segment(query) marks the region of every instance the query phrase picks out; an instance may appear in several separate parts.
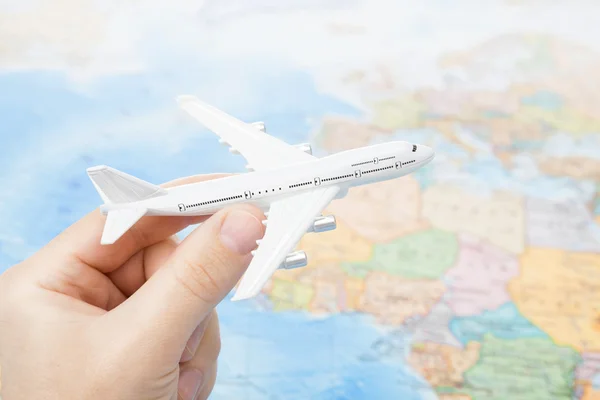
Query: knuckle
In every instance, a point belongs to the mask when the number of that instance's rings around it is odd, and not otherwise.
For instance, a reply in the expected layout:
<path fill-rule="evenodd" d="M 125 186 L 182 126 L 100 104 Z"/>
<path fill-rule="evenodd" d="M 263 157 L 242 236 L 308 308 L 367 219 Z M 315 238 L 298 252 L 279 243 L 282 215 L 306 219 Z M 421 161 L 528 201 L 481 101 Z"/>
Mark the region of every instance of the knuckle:
<path fill-rule="evenodd" d="M 223 291 L 219 271 L 224 264 L 221 256 L 215 255 L 203 254 L 204 262 L 201 263 L 188 260 L 183 260 L 176 269 L 175 275 L 180 284 L 189 290 L 192 295 L 207 303 L 212 303 L 219 300 Z"/>
<path fill-rule="evenodd" d="M 152 243 L 150 232 L 146 230 L 139 228 L 139 225 L 134 225 L 129 229 L 129 234 L 135 244 L 139 247 L 143 247 L 151 243 Z"/>

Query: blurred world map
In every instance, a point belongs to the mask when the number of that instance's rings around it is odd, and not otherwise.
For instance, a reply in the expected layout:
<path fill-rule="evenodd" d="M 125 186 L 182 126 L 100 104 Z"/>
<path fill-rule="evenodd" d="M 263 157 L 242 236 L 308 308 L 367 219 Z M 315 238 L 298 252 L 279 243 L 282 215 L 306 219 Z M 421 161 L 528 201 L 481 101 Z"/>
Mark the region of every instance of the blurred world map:
<path fill-rule="evenodd" d="M 198 173 L 245 172 L 243 159 L 218 144 L 217 137 L 187 117 L 176 105 L 175 96 L 190 93 L 247 122 L 265 121 L 267 132 L 292 144 L 310 141 L 317 156 L 389 140 L 404 140 L 433 147 L 437 158 L 412 176 L 349 190 L 348 197 L 332 202 L 326 211 L 337 216 L 337 230 L 304 236 L 298 247 L 308 253 L 309 266 L 294 271 L 279 271 L 256 300 L 223 303 L 218 307 L 223 344 L 213 399 L 441 399 L 445 400 L 600 399 L 600 43 L 599 4 L 591 1 L 466 1 L 397 2 L 378 0 L 327 1 L 305 0 L 116 1 L 70 0 L 1 2 L 0 15 L 0 272 L 24 259 L 101 202 L 84 170 L 103 163 L 155 184 Z"/>

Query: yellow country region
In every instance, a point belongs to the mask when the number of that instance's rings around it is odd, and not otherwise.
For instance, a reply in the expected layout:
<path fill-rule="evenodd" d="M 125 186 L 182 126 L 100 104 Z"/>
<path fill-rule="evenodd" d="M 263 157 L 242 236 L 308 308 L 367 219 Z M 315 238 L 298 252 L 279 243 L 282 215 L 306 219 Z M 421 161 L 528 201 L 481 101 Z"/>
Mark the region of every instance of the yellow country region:
<path fill-rule="evenodd" d="M 282 311 L 288 309 L 307 309 L 314 313 L 330 313 L 348 310 L 355 310 L 364 290 L 364 283 L 357 279 L 348 277 L 346 273 L 339 267 L 341 262 L 365 262 L 371 258 L 373 246 L 371 242 L 360 236 L 338 217 L 337 222 L 337 229 L 328 232 L 307 234 L 302 239 L 297 247 L 307 253 L 308 265 L 303 268 L 288 270 L 279 270 L 274 273 L 273 278 L 264 288 L 263 292 L 270 298 L 274 305 L 275 311 Z"/>
<path fill-rule="evenodd" d="M 355 310 L 359 307 L 361 299 L 365 289 L 365 284 L 364 279 L 360 278 L 348 277 L 344 283 L 345 293 L 345 299 L 347 306 L 348 310 Z"/>
<path fill-rule="evenodd" d="M 315 268 L 301 268 L 289 271 L 279 271 L 262 290 L 274 304 L 276 312 L 290 309 L 305 309 L 315 314 L 327 314 L 345 311 L 353 311 L 358 309 L 365 289 L 365 283 L 363 279 L 348 276 L 338 263 L 324 263 Z"/>
<path fill-rule="evenodd" d="M 325 263 L 338 262 L 357 262 L 369 260 L 372 254 L 373 247 L 373 243 L 359 235 L 341 218 L 336 218 L 337 226 L 336 230 L 320 233 L 311 233 L 304 236 L 299 243 L 298 248 L 303 250 L 307 253 L 309 262 L 307 267 L 314 267 Z"/>
<path fill-rule="evenodd" d="M 319 270 L 324 265 L 343 262 L 362 262 L 367 261 L 371 258 L 373 249 L 373 244 L 368 240 L 359 235 L 341 219 L 337 218 L 337 227 L 335 230 L 321 233 L 309 233 L 302 238 L 297 247 L 298 250 L 306 251 L 308 262 L 306 267 L 289 270 L 278 270 L 274 273 L 273 278 L 290 281 L 297 281 L 301 276 L 309 274 L 313 270 Z M 265 290 L 266 293 L 271 290 Z"/>
<path fill-rule="evenodd" d="M 358 310 L 376 316 L 379 323 L 390 325 L 401 325 L 410 317 L 427 315 L 444 294 L 445 286 L 443 282 L 438 280 L 413 280 L 391 275 L 380 271 L 373 271 L 366 276 L 364 291 L 359 301 Z"/>
<path fill-rule="evenodd" d="M 597 224 L 600 225 L 600 215 L 597 215 L 595 219 Z"/>
<path fill-rule="evenodd" d="M 286 298 L 288 303 L 292 303 L 297 306 L 302 304 L 302 308 L 307 308 L 311 313 L 318 314 L 326 314 L 339 312 L 356 310 L 361 297 L 364 291 L 364 281 L 354 278 L 348 276 L 338 263 L 331 263 L 327 264 L 321 264 L 316 268 L 300 270 L 295 276 L 293 281 L 288 278 L 278 280 L 280 286 L 275 289 L 281 290 L 285 281 L 292 285 L 284 288 L 288 291 L 296 285 L 301 285 L 305 288 L 309 287 L 312 289 L 310 294 L 305 290 L 287 293 Z M 266 293 L 270 293 L 269 297 L 281 299 L 282 296 L 276 291 L 272 291 L 273 287 Z"/>
<path fill-rule="evenodd" d="M 282 311 L 292 309 L 305 309 L 314 314 L 329 314 L 344 311 L 353 311 L 359 308 L 365 289 L 365 283 L 363 279 L 349 277 L 337 263 L 321 264 L 318 268 L 306 269 L 299 269 L 295 276 L 290 276 L 282 274 L 283 278 L 274 277 L 265 287 L 263 291 L 273 303 L 275 311 Z"/>
<path fill-rule="evenodd" d="M 273 305 L 274 311 L 283 311 L 293 309 L 307 309 L 309 304 L 313 297 L 315 292 L 312 286 L 299 282 L 295 282 L 273 278 L 270 290 L 269 297 Z"/>
<path fill-rule="evenodd" d="M 373 122 L 374 125 L 383 129 L 388 129 L 411 128 L 420 127 L 422 122 L 422 115 L 426 110 L 425 104 L 420 101 L 412 94 L 409 94 L 399 97 L 378 102 L 372 105 L 374 111 Z"/>
<path fill-rule="evenodd" d="M 525 237 L 525 215 L 523 199 L 515 194 L 497 192 L 488 197 L 451 185 L 442 184 L 433 186 L 426 190 L 423 195 L 423 216 L 430 221 L 432 226 L 444 230 L 461 233 L 469 233 L 485 238 L 490 242 L 512 253 L 521 253 L 524 247 Z"/>
<path fill-rule="evenodd" d="M 600 254 L 568 252 L 556 249 L 530 248 L 520 258 L 521 274 L 509 283 L 508 288 L 510 295 L 523 315 L 552 337 L 558 346 L 570 346 L 581 352 L 600 351 Z"/>
<path fill-rule="evenodd" d="M 346 197 L 331 203 L 328 209 L 355 232 L 359 232 L 361 237 L 365 238 L 368 242 L 379 243 L 389 241 L 412 232 L 426 229 L 429 225 L 421 219 L 421 206 L 422 200 L 419 182 L 413 176 L 406 176 L 400 179 L 375 183 L 350 189 Z"/>

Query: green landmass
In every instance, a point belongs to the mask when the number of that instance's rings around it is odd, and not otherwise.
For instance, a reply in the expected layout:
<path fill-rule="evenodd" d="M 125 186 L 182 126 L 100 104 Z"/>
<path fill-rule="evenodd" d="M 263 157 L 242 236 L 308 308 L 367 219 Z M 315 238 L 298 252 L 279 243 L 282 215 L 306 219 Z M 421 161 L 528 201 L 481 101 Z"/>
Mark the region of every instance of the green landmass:
<path fill-rule="evenodd" d="M 345 263 L 341 266 L 349 275 L 362 278 L 370 271 L 382 271 L 390 274 L 412 279 L 439 279 L 455 262 L 458 251 L 458 241 L 456 235 L 453 233 L 436 229 L 432 229 L 407 235 L 388 243 L 375 245 L 372 259 L 366 262 L 354 263 Z"/>
<path fill-rule="evenodd" d="M 465 381 L 461 388 L 445 387 L 436 388 L 437 393 L 457 393 L 469 395 L 474 400 L 572 400 L 574 370 L 580 359 L 579 353 L 569 347 L 561 347 L 554 344 L 550 338 L 525 338 L 504 340 L 487 333 L 483 339 L 479 361 L 465 373 Z"/>

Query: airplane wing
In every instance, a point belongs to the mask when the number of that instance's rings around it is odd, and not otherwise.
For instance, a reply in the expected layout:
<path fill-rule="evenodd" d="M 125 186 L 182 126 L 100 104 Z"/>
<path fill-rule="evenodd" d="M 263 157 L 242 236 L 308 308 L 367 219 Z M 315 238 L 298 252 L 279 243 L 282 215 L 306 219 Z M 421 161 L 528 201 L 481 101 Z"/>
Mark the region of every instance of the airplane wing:
<path fill-rule="evenodd" d="M 257 171 L 311 160 L 315 157 L 265 133 L 250 124 L 241 121 L 209 105 L 202 102 L 194 96 L 182 95 L 177 98 L 180 107 L 221 138 L 220 142 L 229 145 L 232 152 L 238 152 L 246 158 L 249 167 Z"/>
<path fill-rule="evenodd" d="M 268 215 L 266 232 L 246 272 L 242 278 L 235 295 L 232 300 L 240 300 L 256 296 L 268 280 L 297 244 L 310 227 L 314 220 L 333 199 L 340 189 L 337 185 L 325 188 L 319 188 L 309 192 L 299 194 L 273 203 L 270 208 Z"/>

